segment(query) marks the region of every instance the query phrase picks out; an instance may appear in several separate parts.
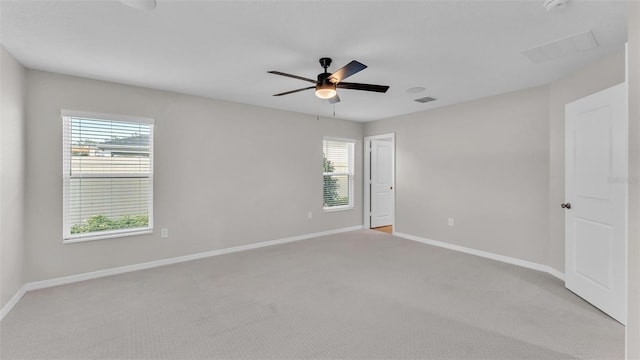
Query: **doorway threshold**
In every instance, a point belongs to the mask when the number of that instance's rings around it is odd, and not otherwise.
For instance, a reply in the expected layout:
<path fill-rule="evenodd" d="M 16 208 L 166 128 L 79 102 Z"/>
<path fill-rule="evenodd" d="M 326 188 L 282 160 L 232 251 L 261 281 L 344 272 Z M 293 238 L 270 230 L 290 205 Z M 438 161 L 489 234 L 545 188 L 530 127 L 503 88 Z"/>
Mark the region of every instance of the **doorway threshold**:
<path fill-rule="evenodd" d="M 393 233 L 393 226 L 391 225 L 386 225 L 388 226 L 384 226 L 372 228 L 370 229 L 374 230 L 379 231 L 391 234 Z"/>

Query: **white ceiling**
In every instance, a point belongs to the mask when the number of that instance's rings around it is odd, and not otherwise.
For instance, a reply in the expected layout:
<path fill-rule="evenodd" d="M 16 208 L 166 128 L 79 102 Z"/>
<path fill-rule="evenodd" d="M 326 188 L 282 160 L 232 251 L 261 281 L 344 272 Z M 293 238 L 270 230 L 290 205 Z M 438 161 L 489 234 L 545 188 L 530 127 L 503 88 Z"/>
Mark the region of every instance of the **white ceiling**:
<path fill-rule="evenodd" d="M 345 81 L 389 85 L 391 89 L 385 94 L 339 89 L 342 102 L 335 105 L 335 117 L 359 121 L 368 121 L 420 111 L 547 83 L 623 48 L 626 40 L 626 3 L 621 1 L 570 1 L 567 7 L 547 12 L 542 5 L 544 0 L 514 1 L 198 1 L 158 0 L 156 9 L 149 11 L 133 9 L 116 0 L 48 1 L 1 0 L 1 43 L 28 68 L 68 74 L 323 116 L 333 116 L 334 106 L 318 99 L 311 90 L 280 97 L 271 94 L 309 86 L 307 82 L 268 74 L 267 70 L 276 70 L 312 78 L 322 71 L 317 59 L 327 56 L 334 59 L 330 72 L 355 59 L 370 67 Z M 535 65 L 521 53 L 525 50 L 589 30 L 593 33 L 600 47 Z M 435 97 L 437 101 L 421 104 L 412 100 L 426 96 Z M 419 86 L 427 89 L 421 93 L 408 93 L 406 89 Z"/>

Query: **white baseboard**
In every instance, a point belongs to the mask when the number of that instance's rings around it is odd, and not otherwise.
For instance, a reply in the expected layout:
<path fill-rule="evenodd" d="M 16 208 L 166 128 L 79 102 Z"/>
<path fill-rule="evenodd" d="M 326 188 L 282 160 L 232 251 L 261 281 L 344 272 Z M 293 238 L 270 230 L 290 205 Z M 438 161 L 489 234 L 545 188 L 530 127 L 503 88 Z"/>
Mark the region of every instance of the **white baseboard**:
<path fill-rule="evenodd" d="M 398 232 L 394 232 L 393 235 L 399 237 L 418 242 L 448 249 L 482 257 L 514 265 L 547 273 L 563 281 L 564 281 L 564 273 L 561 272 L 549 266 L 523 260 L 506 256 L 483 251 L 443 242 Z"/>
<path fill-rule="evenodd" d="M 0 322 L 9 313 L 27 291 L 51 287 L 114 275 L 194 260 L 242 251 L 254 249 L 297 241 L 345 232 L 360 230 L 362 226 L 351 227 L 332 230 L 308 234 L 228 248 L 147 262 L 85 273 L 35 282 L 26 283 L 0 310 Z M 563 281 L 565 277 L 563 273 L 548 266 L 510 257 L 425 238 L 394 231 L 393 235 L 399 237 L 418 242 L 482 257 L 515 265 L 547 273 Z"/>
<path fill-rule="evenodd" d="M 67 284 L 114 275 L 173 264 L 215 256 L 242 251 L 287 243 L 340 233 L 363 229 L 362 225 L 302 235 L 239 246 L 176 257 L 107 269 L 74 275 L 40 281 L 26 283 L 11 299 L 0 311 L 0 322 L 17 303 L 27 291 L 45 288 Z"/>
<path fill-rule="evenodd" d="M 27 290 L 26 286 L 22 286 L 16 293 L 0 310 L 0 322 L 8 314 L 19 301 L 27 291 Z"/>

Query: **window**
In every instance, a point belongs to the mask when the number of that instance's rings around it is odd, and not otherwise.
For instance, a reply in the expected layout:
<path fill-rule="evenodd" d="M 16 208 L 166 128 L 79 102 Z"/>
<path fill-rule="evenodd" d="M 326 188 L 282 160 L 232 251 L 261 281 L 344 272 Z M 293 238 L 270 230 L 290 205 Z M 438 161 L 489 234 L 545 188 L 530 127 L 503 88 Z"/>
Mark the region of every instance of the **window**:
<path fill-rule="evenodd" d="M 323 210 L 341 210 L 350 209 L 354 207 L 353 190 L 354 186 L 355 140 L 350 140 L 325 138 L 323 142 Z"/>
<path fill-rule="evenodd" d="M 152 232 L 153 158 L 153 119 L 75 112 L 64 110 L 62 114 L 63 122 L 63 174 L 64 185 L 63 238 L 65 243 L 131 235 Z"/>

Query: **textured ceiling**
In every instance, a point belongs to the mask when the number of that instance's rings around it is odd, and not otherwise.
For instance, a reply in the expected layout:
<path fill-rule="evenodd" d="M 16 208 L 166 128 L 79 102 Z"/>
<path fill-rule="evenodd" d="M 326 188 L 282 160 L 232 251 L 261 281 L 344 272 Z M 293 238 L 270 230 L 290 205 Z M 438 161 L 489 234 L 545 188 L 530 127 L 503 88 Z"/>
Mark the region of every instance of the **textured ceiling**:
<path fill-rule="evenodd" d="M 626 3 L 622 1 L 570 1 L 566 8 L 545 11 L 542 0 L 518 1 L 200 1 L 157 0 L 157 9 L 150 11 L 133 9 L 116 0 L 92 1 L 27 1 L 1 0 L 1 43 L 28 68 L 117 82 L 323 116 L 333 116 L 334 106 L 316 98 L 311 90 L 280 97 L 271 94 L 308 86 L 307 82 L 266 74 L 270 69 L 313 78 L 322 70 L 318 62 L 320 56 L 334 59 L 330 72 L 355 59 L 370 66 L 346 81 L 390 85 L 390 90 L 385 94 L 340 89 L 341 102 L 335 105 L 335 117 L 359 121 L 368 121 L 410 113 L 547 83 L 623 48 L 626 40 Z M 535 64 L 521 53 L 525 50 L 591 30 L 599 46 L 594 49 Z M 422 104 L 412 100 L 430 95 L 438 100 Z M 425 87 L 425 92 L 407 93 L 411 87 Z"/>

